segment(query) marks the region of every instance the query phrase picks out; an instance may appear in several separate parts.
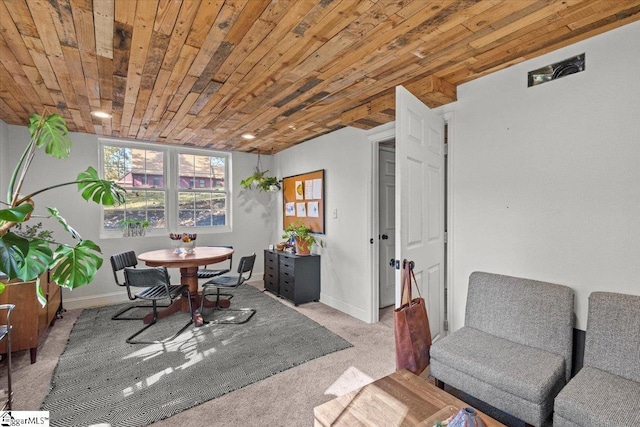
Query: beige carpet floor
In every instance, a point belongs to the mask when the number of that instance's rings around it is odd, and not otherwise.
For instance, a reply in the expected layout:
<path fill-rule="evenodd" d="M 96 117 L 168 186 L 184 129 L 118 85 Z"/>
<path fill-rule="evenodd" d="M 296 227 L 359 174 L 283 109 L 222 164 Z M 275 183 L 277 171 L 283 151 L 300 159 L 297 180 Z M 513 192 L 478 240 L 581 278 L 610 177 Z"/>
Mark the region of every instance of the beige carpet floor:
<path fill-rule="evenodd" d="M 296 426 L 313 426 L 313 408 L 338 396 L 391 373 L 395 369 L 392 307 L 381 310 L 379 324 L 367 324 L 321 303 L 309 303 L 296 307 L 281 298 L 282 303 L 292 307 L 350 342 L 353 347 L 318 358 L 168 418 L 152 425 L 157 426 Z M 28 351 L 14 353 L 14 410 L 38 410 L 47 392 L 59 355 L 63 353 L 70 331 L 81 310 L 67 311 L 47 333 L 38 350 L 37 364 L 30 364 Z M 262 281 L 251 284 L 261 289 Z"/>

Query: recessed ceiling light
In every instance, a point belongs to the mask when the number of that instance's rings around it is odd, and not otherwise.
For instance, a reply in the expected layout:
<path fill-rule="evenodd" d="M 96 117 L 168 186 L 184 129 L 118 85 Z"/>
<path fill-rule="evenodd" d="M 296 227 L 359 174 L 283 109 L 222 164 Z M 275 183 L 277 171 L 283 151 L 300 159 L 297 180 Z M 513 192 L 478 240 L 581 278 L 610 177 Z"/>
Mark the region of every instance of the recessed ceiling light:
<path fill-rule="evenodd" d="M 96 117 L 105 119 L 112 118 L 112 114 L 107 113 L 102 111 L 92 111 L 91 114 Z"/>
<path fill-rule="evenodd" d="M 247 140 L 251 140 L 256 138 L 255 135 L 248 133 L 244 133 L 246 134 L 241 135 L 241 137 Z"/>

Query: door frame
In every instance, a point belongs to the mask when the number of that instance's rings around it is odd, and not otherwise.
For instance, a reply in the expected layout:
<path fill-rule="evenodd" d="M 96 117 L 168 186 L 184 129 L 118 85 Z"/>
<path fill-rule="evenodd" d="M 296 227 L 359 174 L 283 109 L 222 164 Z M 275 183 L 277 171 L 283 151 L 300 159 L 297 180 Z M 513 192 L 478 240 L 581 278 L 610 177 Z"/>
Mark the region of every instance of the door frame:
<path fill-rule="evenodd" d="M 379 173 L 379 156 L 378 152 L 380 143 L 395 139 L 395 122 L 391 122 L 372 129 L 368 131 L 368 138 L 371 143 L 371 157 L 372 161 L 371 190 L 368 207 L 370 214 L 369 222 L 371 239 L 369 258 L 370 262 L 369 268 L 371 280 L 370 323 L 377 323 L 379 319 L 379 273 L 378 269 L 379 255 L 379 243 L 377 238 L 379 225 L 378 215 L 379 191 L 378 177 Z M 454 183 L 453 179 L 455 143 L 454 143 L 455 115 L 453 111 L 441 112 L 441 114 L 447 126 L 447 132 L 446 139 L 448 148 L 446 160 L 447 164 L 447 188 L 446 192 L 447 204 L 446 208 L 447 238 L 445 259 L 447 294 L 445 321 L 451 326 L 451 320 L 454 316 L 453 296 L 454 292 L 453 285 L 454 281 L 453 274 L 453 265 L 454 261 L 453 254 L 454 242 L 453 193 Z"/>
<path fill-rule="evenodd" d="M 372 173 L 371 180 L 372 184 L 371 189 L 369 212 L 370 212 L 371 235 L 370 254 L 370 277 L 372 278 L 371 299 L 369 308 L 371 315 L 370 323 L 377 323 L 379 320 L 379 243 L 377 237 L 379 230 L 379 217 L 378 213 L 379 197 L 379 149 L 380 143 L 395 139 L 395 121 L 387 124 L 379 126 L 369 131 L 368 138 L 371 143 Z"/>

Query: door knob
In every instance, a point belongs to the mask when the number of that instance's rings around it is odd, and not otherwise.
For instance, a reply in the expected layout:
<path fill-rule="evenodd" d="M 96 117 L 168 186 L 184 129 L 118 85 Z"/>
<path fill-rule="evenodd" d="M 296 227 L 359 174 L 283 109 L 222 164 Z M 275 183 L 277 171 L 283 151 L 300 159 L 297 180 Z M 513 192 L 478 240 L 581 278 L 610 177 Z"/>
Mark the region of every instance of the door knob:
<path fill-rule="evenodd" d="M 384 234 L 381 236 L 382 240 L 387 240 L 389 236 L 386 234 Z"/>
<path fill-rule="evenodd" d="M 395 259 L 391 258 L 393 259 L 390 259 L 389 265 L 392 267 L 396 266 L 395 265 Z"/>

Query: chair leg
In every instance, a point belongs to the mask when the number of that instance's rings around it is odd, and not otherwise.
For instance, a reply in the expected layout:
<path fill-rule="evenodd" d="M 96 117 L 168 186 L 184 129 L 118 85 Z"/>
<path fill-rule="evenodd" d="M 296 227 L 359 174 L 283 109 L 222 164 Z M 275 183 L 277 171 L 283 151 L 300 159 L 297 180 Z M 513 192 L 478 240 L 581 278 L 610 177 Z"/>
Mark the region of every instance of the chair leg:
<path fill-rule="evenodd" d="M 133 305 L 124 308 L 111 317 L 112 320 L 142 320 L 145 316 L 137 317 L 133 317 L 130 316 L 126 317 L 121 315 L 125 313 L 130 310 L 138 308 L 153 308 L 153 305 L 147 305 L 144 304 L 140 305 Z M 157 305 L 157 307 L 164 308 L 168 307 L 170 305 Z"/>
<path fill-rule="evenodd" d="M 232 299 L 234 295 L 233 294 L 221 293 L 219 288 L 217 288 L 215 309 L 218 308 L 222 308 L 219 303 L 222 301 L 228 301 Z M 204 308 L 205 296 L 205 295 L 204 291 L 201 297 L 200 310 L 201 314 Z M 225 297 L 227 298 L 221 300 L 220 296 L 221 297 Z M 228 305 L 225 306 L 228 307 Z"/>
<path fill-rule="evenodd" d="M 242 324 L 248 322 L 251 318 L 257 311 L 254 309 L 237 309 L 219 308 L 218 303 L 220 300 L 220 296 L 226 295 L 220 293 L 220 288 L 217 288 L 216 299 L 216 304 L 217 310 L 221 313 L 250 313 L 244 320 L 239 321 L 223 317 L 227 315 L 217 316 L 222 318 L 217 319 L 213 320 L 208 320 L 204 319 L 204 323 L 219 324 Z M 203 315 L 203 306 L 205 295 L 203 292 L 201 303 L 201 312 Z M 216 308 L 211 311 L 215 313 Z"/>
<path fill-rule="evenodd" d="M 155 299 L 153 302 L 153 318 L 151 322 L 135 333 L 126 339 L 126 342 L 130 344 L 160 344 L 169 342 L 173 340 L 179 336 L 183 332 L 193 323 L 193 314 L 191 298 L 191 295 L 188 291 L 189 311 L 190 315 L 189 320 L 179 331 L 169 338 L 162 340 L 150 341 L 134 340 L 134 338 L 142 333 L 157 322 L 157 305 Z"/>
<path fill-rule="evenodd" d="M 240 321 L 233 321 L 233 317 L 229 319 L 221 318 L 213 320 L 205 320 L 206 323 L 215 324 L 243 324 L 249 321 L 256 312 L 256 309 L 219 309 L 220 315 L 225 317 L 226 313 L 251 313 L 247 317 Z"/>
<path fill-rule="evenodd" d="M 12 364 L 11 333 L 10 329 L 7 334 L 7 341 L 6 345 L 7 357 L 7 386 L 8 398 L 5 406 L 8 411 L 12 411 Z"/>

